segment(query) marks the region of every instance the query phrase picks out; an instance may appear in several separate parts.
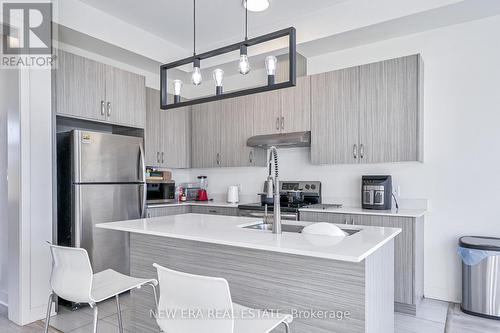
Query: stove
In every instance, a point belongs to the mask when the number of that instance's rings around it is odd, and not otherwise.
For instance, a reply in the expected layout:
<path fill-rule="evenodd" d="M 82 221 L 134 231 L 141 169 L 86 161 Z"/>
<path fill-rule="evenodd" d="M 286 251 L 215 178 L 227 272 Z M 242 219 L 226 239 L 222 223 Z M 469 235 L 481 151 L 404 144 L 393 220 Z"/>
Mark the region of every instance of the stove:
<path fill-rule="evenodd" d="M 292 220 L 299 221 L 299 209 L 302 208 L 321 203 L 321 182 L 317 181 L 280 181 L 280 204 L 281 218 L 284 220 Z M 254 203 L 252 204 L 243 204 L 238 206 L 239 210 L 239 216 L 254 217 L 263 218 L 266 206 L 262 203 Z M 297 203 L 289 203 L 287 195 L 288 191 L 300 191 L 304 193 L 304 197 L 303 202 Z M 272 213 L 274 209 L 272 204 L 267 206 L 268 212 Z"/>

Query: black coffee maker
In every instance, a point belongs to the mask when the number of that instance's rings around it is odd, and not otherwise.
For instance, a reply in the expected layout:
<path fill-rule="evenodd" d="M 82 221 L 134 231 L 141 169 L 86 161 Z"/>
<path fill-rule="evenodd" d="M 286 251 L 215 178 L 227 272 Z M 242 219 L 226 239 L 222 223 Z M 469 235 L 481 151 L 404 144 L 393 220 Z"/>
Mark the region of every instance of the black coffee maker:
<path fill-rule="evenodd" d="M 392 180 L 391 176 L 385 175 L 387 176 L 362 176 L 362 187 L 361 191 L 362 203 L 362 209 L 385 210 L 390 210 L 392 207 Z"/>

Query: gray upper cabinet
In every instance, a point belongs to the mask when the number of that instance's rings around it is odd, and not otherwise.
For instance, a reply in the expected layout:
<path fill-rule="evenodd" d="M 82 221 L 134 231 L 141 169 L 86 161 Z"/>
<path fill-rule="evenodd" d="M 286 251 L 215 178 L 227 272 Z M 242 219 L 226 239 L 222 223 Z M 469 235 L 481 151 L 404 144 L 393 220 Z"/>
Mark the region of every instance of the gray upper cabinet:
<path fill-rule="evenodd" d="M 77 118 L 139 128 L 145 128 L 145 111 L 146 107 L 145 96 L 145 77 L 118 69 L 73 54 L 58 50 L 58 66 L 54 74 L 55 81 L 54 88 L 56 104 L 56 114 Z"/>
<path fill-rule="evenodd" d="M 58 50 L 58 68 L 54 73 L 55 81 L 54 88 L 57 114 L 84 119 L 106 121 L 105 106 L 105 65 L 99 63 L 76 55 Z"/>
<path fill-rule="evenodd" d="M 365 163 L 395 162 L 404 161 L 421 161 L 420 109 L 419 100 L 419 74 L 421 63 L 419 55 L 414 55 L 362 66 L 360 68 L 360 83 L 361 95 L 360 110 L 361 114 L 360 121 L 360 162 Z"/>
<path fill-rule="evenodd" d="M 145 77 L 109 66 L 106 66 L 106 106 L 107 120 L 112 123 L 122 125 L 140 128 L 144 128 L 145 124 L 145 110 L 146 106 L 145 95 Z"/>
<path fill-rule="evenodd" d="M 264 165 L 265 152 L 251 148 L 246 145 L 247 139 L 253 135 L 253 96 L 245 96 L 243 97 L 223 100 L 194 106 L 192 113 L 192 163 L 193 167 L 203 168 L 222 167 L 234 167 Z"/>
<path fill-rule="evenodd" d="M 244 100 L 246 104 L 245 108 L 253 113 L 253 119 L 254 135 L 263 135 L 280 133 L 281 123 L 280 94 L 276 91 L 271 91 L 269 92 L 261 93 L 247 96 Z"/>
<path fill-rule="evenodd" d="M 290 133 L 288 132 L 310 131 L 311 129 L 310 123 L 311 111 L 311 79 L 308 75 L 304 77 L 298 77 L 295 87 L 279 90 L 281 115 L 280 124 L 280 128 L 281 132 Z"/>
<path fill-rule="evenodd" d="M 280 133 L 286 133 L 304 131 L 309 131 L 311 128 L 310 124 L 311 108 L 311 93 L 310 77 L 297 77 L 297 85 L 294 87 L 283 89 L 247 96 L 245 103 L 246 106 L 253 115 L 254 135 L 262 135 Z M 241 102 L 242 98 L 237 100 Z"/>
<path fill-rule="evenodd" d="M 191 146 L 191 109 L 188 107 L 169 110 L 160 110 L 160 91 L 146 87 L 147 110 L 146 115 L 145 146 L 146 156 L 146 164 L 149 166 L 175 168 L 189 168 L 191 164 L 191 156 L 190 152 Z"/>
<path fill-rule="evenodd" d="M 313 164 L 330 164 L 357 163 L 358 158 L 357 154 L 359 134 L 359 71 L 358 67 L 354 67 L 311 76 L 311 101 L 312 105 L 311 124 L 311 159 Z"/>
<path fill-rule="evenodd" d="M 312 140 L 311 147 L 312 162 L 316 164 L 401 162 L 406 161 L 422 161 L 422 62 L 419 54 L 316 75 L 311 78 L 311 120 Z"/>
<path fill-rule="evenodd" d="M 221 136 L 220 132 L 221 124 L 221 114 L 220 110 L 222 105 L 221 101 L 217 101 L 203 104 L 194 105 L 192 109 L 192 118 L 191 129 L 192 133 L 191 150 L 192 167 L 197 168 L 211 168 L 220 166 L 221 161 L 220 148 Z"/>

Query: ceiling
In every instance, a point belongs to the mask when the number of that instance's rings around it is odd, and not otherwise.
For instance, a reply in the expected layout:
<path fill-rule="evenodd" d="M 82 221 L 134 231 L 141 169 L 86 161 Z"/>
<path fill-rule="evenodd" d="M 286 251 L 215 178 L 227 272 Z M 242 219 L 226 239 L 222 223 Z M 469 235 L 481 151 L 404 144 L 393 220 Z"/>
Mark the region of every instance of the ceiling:
<path fill-rule="evenodd" d="M 79 0 L 89 5 L 105 12 L 173 43 L 186 50 L 192 51 L 193 35 L 192 16 L 193 0 L 149 0 L 145 1 L 129 0 Z M 233 42 L 241 41 L 244 36 L 244 16 L 245 12 L 240 0 L 199 0 L 195 3 L 197 7 L 197 52 L 200 53 Z M 276 26 L 284 27 L 293 26 L 295 21 L 305 16 L 310 15 L 349 0 L 271 0 L 268 10 L 258 13 L 249 12 L 249 38 L 254 37 L 274 30 Z"/>

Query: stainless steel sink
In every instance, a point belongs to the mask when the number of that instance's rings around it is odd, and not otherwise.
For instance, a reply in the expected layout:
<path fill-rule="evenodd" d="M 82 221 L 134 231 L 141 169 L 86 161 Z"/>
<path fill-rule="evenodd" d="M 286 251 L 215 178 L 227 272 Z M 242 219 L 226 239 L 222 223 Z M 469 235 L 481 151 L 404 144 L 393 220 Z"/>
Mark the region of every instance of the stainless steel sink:
<path fill-rule="evenodd" d="M 301 233 L 305 226 L 301 225 L 283 224 L 282 225 L 282 231 L 284 232 L 288 232 Z M 251 225 L 243 227 L 244 228 L 258 230 L 271 231 L 272 229 L 272 224 L 259 223 L 257 224 Z M 360 231 L 361 230 L 353 229 L 347 229 L 341 228 L 341 230 L 342 230 L 348 234 L 348 236 L 352 235 Z"/>

